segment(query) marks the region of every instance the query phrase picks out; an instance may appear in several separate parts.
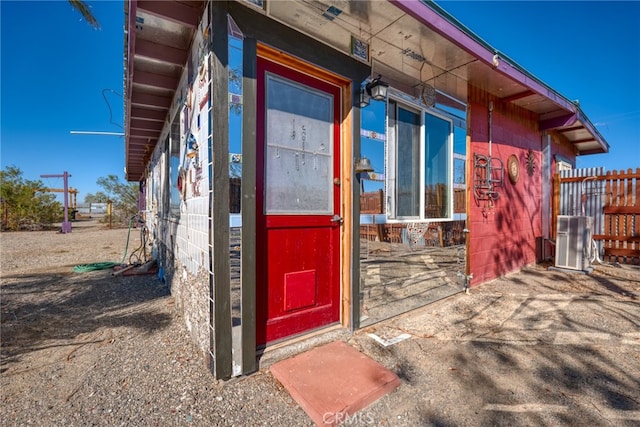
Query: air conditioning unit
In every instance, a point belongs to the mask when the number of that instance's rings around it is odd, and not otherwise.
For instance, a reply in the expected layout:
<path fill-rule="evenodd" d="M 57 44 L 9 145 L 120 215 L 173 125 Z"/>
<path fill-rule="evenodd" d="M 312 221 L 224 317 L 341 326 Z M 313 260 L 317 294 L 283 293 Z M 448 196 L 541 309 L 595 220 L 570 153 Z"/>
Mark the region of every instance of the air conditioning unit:
<path fill-rule="evenodd" d="M 592 239 L 592 234 L 593 218 L 586 216 L 570 216 L 558 215 L 557 220 L 555 267 L 577 270 L 585 270 L 589 268 L 590 263 L 586 254 Z"/>

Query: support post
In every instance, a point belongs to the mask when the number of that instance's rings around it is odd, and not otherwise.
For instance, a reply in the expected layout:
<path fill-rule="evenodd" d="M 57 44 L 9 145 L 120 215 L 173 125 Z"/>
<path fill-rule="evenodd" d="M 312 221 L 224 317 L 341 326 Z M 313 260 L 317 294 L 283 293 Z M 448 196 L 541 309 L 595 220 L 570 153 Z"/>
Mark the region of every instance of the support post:
<path fill-rule="evenodd" d="M 229 177 L 229 146 L 228 59 L 228 1 L 215 1 L 210 3 L 211 11 L 212 38 L 211 73 L 212 78 L 211 101 L 212 142 L 210 155 L 213 160 L 211 215 L 212 215 L 211 232 L 212 249 L 214 254 L 212 262 L 212 275 L 210 279 L 210 339 L 211 345 L 210 352 L 213 357 L 213 363 L 210 368 L 217 379 L 229 379 L 232 375 L 232 330 L 229 251 L 229 214 L 230 210 L 229 195 L 230 188 Z"/>
<path fill-rule="evenodd" d="M 64 171 L 63 174 L 41 175 L 42 178 L 63 178 L 64 186 L 63 201 L 64 199 L 64 220 L 61 228 L 61 232 L 65 234 L 67 233 L 71 233 L 72 228 L 68 213 L 69 202 L 68 197 L 69 192 L 68 185 L 68 178 L 72 176 L 66 171 Z"/>
<path fill-rule="evenodd" d="M 242 243 L 241 280 L 242 298 L 241 302 L 242 352 L 242 374 L 248 374 L 257 370 L 258 366 L 256 358 L 256 272 L 257 252 L 256 245 L 256 132 L 255 120 L 257 108 L 257 42 L 255 38 L 246 37 L 243 42 L 243 102 L 242 149 L 243 157 L 242 180 Z"/>

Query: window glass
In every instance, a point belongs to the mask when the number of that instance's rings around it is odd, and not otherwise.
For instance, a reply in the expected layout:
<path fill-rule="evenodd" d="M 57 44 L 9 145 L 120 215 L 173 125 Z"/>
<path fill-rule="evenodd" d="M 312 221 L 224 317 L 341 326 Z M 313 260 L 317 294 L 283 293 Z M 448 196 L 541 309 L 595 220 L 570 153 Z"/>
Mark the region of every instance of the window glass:
<path fill-rule="evenodd" d="M 170 188 L 170 212 L 172 216 L 178 216 L 180 212 L 181 193 L 178 187 L 178 179 L 180 164 L 180 137 L 179 118 L 177 114 L 171 127 L 171 134 L 169 144 L 170 150 L 169 174 L 170 180 L 169 184 Z"/>
<path fill-rule="evenodd" d="M 402 217 L 418 217 L 420 205 L 420 114 L 398 107 L 397 130 L 397 165 L 396 170 L 397 188 L 396 192 L 397 198 L 397 216 Z"/>
<path fill-rule="evenodd" d="M 323 92 L 274 76 L 267 76 L 266 154 L 266 175 L 265 204 L 266 212 L 270 214 L 291 214 L 296 213 L 319 214 L 330 214 L 333 210 L 333 97 Z"/>
<path fill-rule="evenodd" d="M 427 113 L 425 117 L 425 173 L 424 177 L 425 193 L 425 218 L 446 218 L 450 216 L 449 208 L 450 188 L 449 180 L 450 172 L 450 153 L 449 144 L 451 132 L 451 123 L 441 118 Z"/>
<path fill-rule="evenodd" d="M 386 135 L 386 101 L 377 101 L 372 99 L 369 105 L 361 109 L 362 116 L 361 141 L 361 149 L 360 147 L 361 158 L 365 158 L 369 160 L 373 168 L 373 172 L 365 173 L 360 173 L 361 187 L 361 213 L 372 214 L 381 214 L 385 212 L 386 206 L 385 199 L 383 195 L 385 188 L 385 174 L 387 169 L 385 165 Z"/>
<path fill-rule="evenodd" d="M 466 276 L 465 230 L 466 210 L 465 206 L 466 112 L 462 103 L 446 98 L 450 105 L 445 111 L 437 105 L 428 107 L 398 91 L 393 91 L 386 105 L 373 101 L 361 109 L 362 120 L 360 156 L 371 160 L 374 172 L 355 174 L 361 182 L 360 207 L 360 276 L 355 294 L 360 296 L 359 312 L 353 314 L 361 326 L 367 326 L 441 298 L 443 294 L 455 293 L 463 289 Z M 385 135 L 378 135 L 378 130 L 383 130 Z"/>
<path fill-rule="evenodd" d="M 239 214 L 241 210 L 242 147 L 242 126 L 243 106 L 242 69 L 243 65 L 242 54 L 242 39 L 234 37 L 230 33 L 229 40 L 229 83 L 228 87 L 229 97 L 229 154 L 230 200 L 230 214 Z M 240 218 L 236 216 L 231 219 Z"/>

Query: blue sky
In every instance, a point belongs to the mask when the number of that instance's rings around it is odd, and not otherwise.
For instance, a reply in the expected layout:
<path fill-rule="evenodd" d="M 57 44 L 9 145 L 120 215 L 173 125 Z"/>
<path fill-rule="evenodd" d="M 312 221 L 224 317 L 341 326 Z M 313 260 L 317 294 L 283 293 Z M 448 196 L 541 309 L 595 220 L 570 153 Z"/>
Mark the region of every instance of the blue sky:
<path fill-rule="evenodd" d="M 116 136 L 72 135 L 71 130 L 122 132 L 122 128 L 110 123 L 109 108 L 103 97 L 103 89 L 111 107 L 114 122 L 122 127 L 123 119 L 123 3 L 114 1 L 88 2 L 101 25 L 101 30 L 92 29 L 66 1 L 16 2 L 1 0 L 0 4 L 1 24 L 1 168 L 11 165 L 21 168 L 24 179 L 41 180 L 48 187 L 63 188 L 63 178 L 40 178 L 40 174 L 61 174 L 65 171 L 70 172 L 69 186 L 79 189 L 78 202 L 82 201 L 85 195 L 103 190 L 95 183 L 98 178 L 113 174 L 124 180 L 124 138 Z"/>
<path fill-rule="evenodd" d="M 578 157 L 578 167 L 605 166 L 608 171 L 640 167 L 640 24 L 640 2 L 634 1 L 615 2 L 607 1 L 545 1 L 539 2 L 517 1 L 463 1 L 439 1 L 439 5 L 486 42 L 515 61 L 537 77 L 570 100 L 579 100 L 581 108 L 611 146 L 609 154 Z"/>
<path fill-rule="evenodd" d="M 100 191 L 96 179 L 112 174 L 124 179 L 124 139 L 116 136 L 72 135 L 71 130 L 120 132 L 123 118 L 122 98 L 114 93 L 122 94 L 123 70 L 123 3 L 119 1 L 88 1 L 102 28 L 93 30 L 66 1 L 14 2 L 2 0 L 0 4 L 1 27 L 1 102 L 0 167 L 17 166 L 22 170 L 25 179 L 36 180 L 43 174 L 71 173 L 69 185 L 79 190 L 78 201 L 82 201 L 85 194 Z M 578 99 L 583 110 L 611 145 L 610 154 L 579 157 L 578 167 L 604 166 L 609 170 L 640 167 L 640 27 L 637 23 L 640 16 L 640 2 L 558 2 L 554 1 L 528 2 L 440 1 L 440 5 L 480 37 L 571 100 Z M 62 188 L 62 179 L 43 179 L 46 186 Z M 113 125 L 103 95 L 104 89 L 112 112 Z"/>

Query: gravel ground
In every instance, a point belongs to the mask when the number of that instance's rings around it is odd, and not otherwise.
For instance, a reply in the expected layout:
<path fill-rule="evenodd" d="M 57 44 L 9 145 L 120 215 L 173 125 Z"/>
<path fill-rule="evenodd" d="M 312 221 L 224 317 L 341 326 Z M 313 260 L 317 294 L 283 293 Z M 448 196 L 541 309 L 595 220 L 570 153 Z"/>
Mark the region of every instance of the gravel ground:
<path fill-rule="evenodd" d="M 73 274 L 73 265 L 105 261 L 121 261 L 127 242 L 128 229 L 107 229 L 93 221 L 75 222 L 72 234 L 49 232 L 0 233 L 2 323 L 0 421 L 2 425 L 251 426 L 312 426 L 307 415 L 272 376 L 267 367 L 253 375 L 225 382 L 215 381 L 191 341 L 165 285 L 153 275 L 113 276 L 111 269 Z M 599 266 L 591 276 L 547 270 L 546 266 L 535 266 L 383 323 L 376 324 L 346 338 L 350 344 L 400 375 L 402 386 L 345 421 L 342 425 L 439 426 L 533 425 L 585 425 L 640 426 L 640 269 L 636 267 Z M 411 338 L 385 348 L 368 336 L 371 332 L 387 340 L 406 332 Z M 129 252 L 139 246 L 138 231 L 132 230 L 128 245 Z"/>
<path fill-rule="evenodd" d="M 225 383 L 214 380 L 206 366 L 203 357 L 192 344 L 167 288 L 156 276 L 112 276 L 112 269 L 73 274 L 73 266 L 104 261 L 121 262 L 129 235 L 128 254 L 139 246 L 140 238 L 138 230 L 108 229 L 94 221 L 74 222 L 71 234 L 40 232 L 1 233 L 2 315 L 2 344 L 0 418 L 2 425 L 127 425 L 222 425 L 308 425 L 310 420 L 266 370 L 250 377 Z"/>

